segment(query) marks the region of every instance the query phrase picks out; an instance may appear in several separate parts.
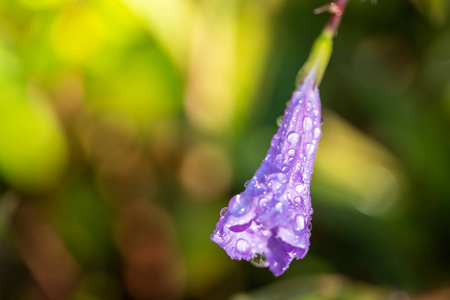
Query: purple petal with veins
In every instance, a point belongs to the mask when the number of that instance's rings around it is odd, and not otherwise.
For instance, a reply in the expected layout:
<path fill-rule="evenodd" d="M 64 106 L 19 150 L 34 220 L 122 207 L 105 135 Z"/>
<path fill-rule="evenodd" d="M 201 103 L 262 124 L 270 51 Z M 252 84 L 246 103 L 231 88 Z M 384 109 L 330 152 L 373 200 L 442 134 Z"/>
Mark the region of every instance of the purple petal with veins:
<path fill-rule="evenodd" d="M 314 86 L 314 73 L 303 81 L 293 94 L 284 113 L 283 119 L 278 131 L 272 139 L 270 148 L 261 165 L 242 193 L 235 196 L 231 199 L 226 210 L 222 210 L 221 216 L 211 239 L 224 249 L 231 258 L 239 260 L 244 259 L 260 267 L 269 267 L 276 277 L 285 272 L 294 258 L 299 259 L 303 258 L 309 250 L 311 230 L 310 217 L 312 213 L 310 193 L 310 184 L 314 161 L 318 144 L 321 134 L 321 108 L 318 88 Z"/>

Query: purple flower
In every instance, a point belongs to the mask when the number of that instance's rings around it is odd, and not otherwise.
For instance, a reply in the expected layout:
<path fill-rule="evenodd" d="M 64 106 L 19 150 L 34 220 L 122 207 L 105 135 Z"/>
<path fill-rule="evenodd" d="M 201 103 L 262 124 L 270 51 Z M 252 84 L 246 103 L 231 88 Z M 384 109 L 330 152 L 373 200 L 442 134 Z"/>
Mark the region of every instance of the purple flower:
<path fill-rule="evenodd" d="M 281 126 L 271 141 L 271 146 L 261 165 L 247 185 L 245 190 L 231 199 L 227 208 L 222 209 L 221 216 L 211 239 L 224 249 L 231 258 L 239 260 L 243 259 L 261 267 L 269 267 L 276 277 L 285 272 L 294 258 L 301 259 L 307 254 L 310 243 L 309 239 L 311 234 L 311 215 L 314 211 L 311 207 L 310 184 L 314 160 L 321 132 L 321 108 L 318 88 L 315 83 L 316 73 L 313 69 L 295 91 L 285 111 Z"/>

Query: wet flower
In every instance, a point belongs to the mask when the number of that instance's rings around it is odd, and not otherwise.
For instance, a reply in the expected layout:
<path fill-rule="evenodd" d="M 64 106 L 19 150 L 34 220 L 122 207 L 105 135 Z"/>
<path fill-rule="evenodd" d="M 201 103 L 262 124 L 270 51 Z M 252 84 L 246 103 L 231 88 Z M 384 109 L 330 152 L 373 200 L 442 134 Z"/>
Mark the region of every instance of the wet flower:
<path fill-rule="evenodd" d="M 313 171 L 313 164 L 321 132 L 321 109 L 318 89 L 314 84 L 314 72 L 303 81 L 294 93 L 286 108 L 282 123 L 271 142 L 271 146 L 265 158 L 253 177 L 248 183 L 245 191 L 231 199 L 227 209 L 222 210 L 220 219 L 212 236 L 212 240 L 222 247 L 232 259 L 245 259 L 258 266 L 267 267 L 277 276 L 283 273 L 294 258 L 300 259 L 304 257 L 308 251 L 310 243 L 311 217 L 313 211 L 311 207 L 310 188 L 311 175 Z"/>
<path fill-rule="evenodd" d="M 247 260 L 260 267 L 269 267 L 273 274 L 278 276 L 285 272 L 294 258 L 301 259 L 308 253 L 312 226 L 311 222 L 313 210 L 311 206 L 310 185 L 314 161 L 321 133 L 321 106 L 318 87 L 331 55 L 332 39 L 335 34 L 347 0 L 341 0 L 336 4 L 341 10 L 339 15 L 333 15 L 322 33 L 315 42 L 309 58 L 299 73 L 297 88 L 288 104 L 278 131 L 272 139 L 270 148 L 262 163 L 242 193 L 233 197 L 226 208 L 221 211 L 221 215 L 211 239 L 224 249 L 232 259 Z"/>

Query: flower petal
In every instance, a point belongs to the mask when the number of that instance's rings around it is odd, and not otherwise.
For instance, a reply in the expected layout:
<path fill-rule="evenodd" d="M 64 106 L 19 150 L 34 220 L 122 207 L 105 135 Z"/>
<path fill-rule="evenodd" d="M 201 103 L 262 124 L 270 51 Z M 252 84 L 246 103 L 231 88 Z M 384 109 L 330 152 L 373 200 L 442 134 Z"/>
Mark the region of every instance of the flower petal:
<path fill-rule="evenodd" d="M 310 216 L 312 212 L 310 194 L 310 184 L 314 160 L 321 133 L 321 113 L 320 100 L 318 88 L 314 84 L 314 71 L 307 76 L 294 93 L 287 107 L 280 127 L 271 141 L 271 146 L 265 158 L 246 188 L 242 193 L 233 197 L 230 201 L 226 212 L 221 216 L 211 239 L 224 249 L 232 259 L 244 259 L 248 261 L 257 261 L 258 266 L 268 267 L 277 276 L 285 272 L 293 258 L 299 259 L 303 258 L 309 249 L 310 225 Z"/>

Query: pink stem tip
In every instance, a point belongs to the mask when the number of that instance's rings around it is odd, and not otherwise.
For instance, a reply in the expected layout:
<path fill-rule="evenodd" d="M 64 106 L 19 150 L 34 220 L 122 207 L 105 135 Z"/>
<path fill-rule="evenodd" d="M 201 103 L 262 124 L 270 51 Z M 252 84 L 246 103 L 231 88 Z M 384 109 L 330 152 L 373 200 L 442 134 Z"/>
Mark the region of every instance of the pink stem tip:
<path fill-rule="evenodd" d="M 339 27 L 342 17 L 342 16 L 349 1 L 350 0 L 337 0 L 335 1 L 330 3 L 316 9 L 314 11 L 315 14 L 321 13 L 327 11 L 331 14 L 331 16 L 326 26 L 325 27 L 326 30 L 331 31 L 334 35 L 337 34 L 337 31 Z"/>

